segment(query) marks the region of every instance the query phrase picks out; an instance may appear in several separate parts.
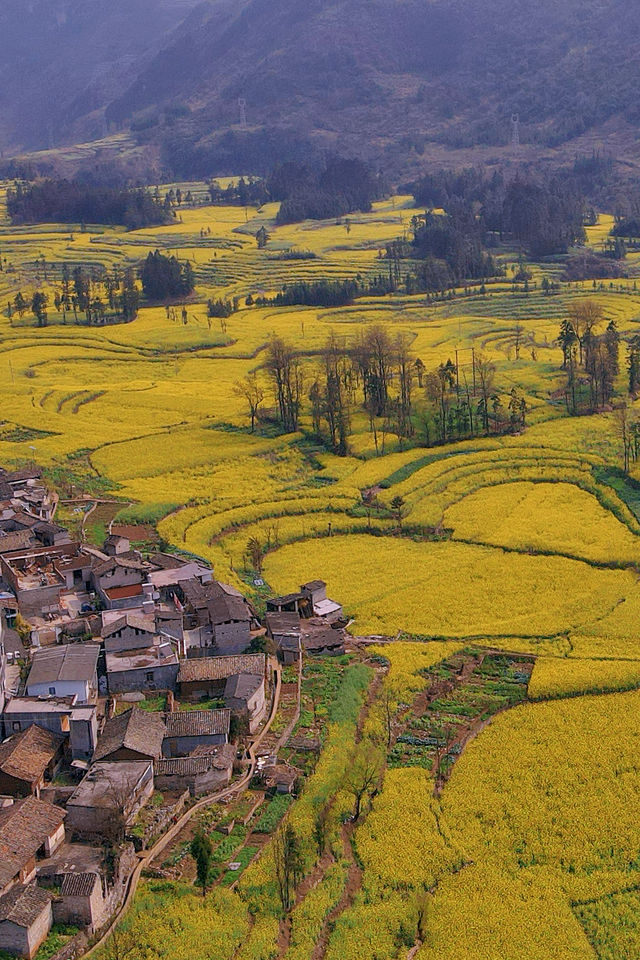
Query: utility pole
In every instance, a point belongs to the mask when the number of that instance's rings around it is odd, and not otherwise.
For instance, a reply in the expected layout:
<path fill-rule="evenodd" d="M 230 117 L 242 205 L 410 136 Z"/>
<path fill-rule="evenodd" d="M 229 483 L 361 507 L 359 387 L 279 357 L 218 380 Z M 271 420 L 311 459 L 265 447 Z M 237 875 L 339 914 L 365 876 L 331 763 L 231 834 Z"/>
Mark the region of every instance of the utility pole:
<path fill-rule="evenodd" d="M 245 98 L 238 98 L 239 115 L 239 119 L 241 130 L 246 130 L 248 125 L 247 122 L 247 116 L 246 111 L 247 103 Z"/>
<path fill-rule="evenodd" d="M 511 117 L 511 142 L 513 150 L 516 152 L 520 145 L 520 119 L 519 114 L 515 113 Z"/>

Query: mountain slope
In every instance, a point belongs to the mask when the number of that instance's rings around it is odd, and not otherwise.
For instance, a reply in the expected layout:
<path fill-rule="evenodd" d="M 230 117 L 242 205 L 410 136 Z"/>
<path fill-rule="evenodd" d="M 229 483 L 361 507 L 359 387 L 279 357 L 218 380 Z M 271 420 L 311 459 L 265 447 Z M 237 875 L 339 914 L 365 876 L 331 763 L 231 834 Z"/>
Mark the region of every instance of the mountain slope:
<path fill-rule="evenodd" d="M 120 122 L 162 98 L 190 101 L 204 120 L 220 125 L 237 120 L 237 96 L 248 99 L 250 123 L 293 122 L 307 129 L 366 132 L 379 136 L 417 132 L 461 142 L 496 140 L 508 135 L 508 117 L 518 111 L 531 136 L 560 141 L 625 110 L 635 119 L 635 90 L 640 52 L 640 22 L 630 0 L 508 0 L 317 0 L 245 0 L 234 3 L 218 0 L 195 30 L 185 32 L 145 69 L 125 94 L 110 105 L 107 115 Z"/>
<path fill-rule="evenodd" d="M 300 137 L 318 136 L 323 144 L 381 154 L 395 144 L 423 146 L 425 140 L 455 147 L 508 142 L 510 114 L 520 113 L 523 140 L 555 146 L 608 121 L 624 118 L 635 125 L 640 117 L 636 94 L 640 45 L 640 23 L 631 0 L 444 0 L 204 0 L 113 0 L 107 5 L 95 0 L 29 0 L 29 8 L 53 8 L 68 18 L 59 26 L 39 27 L 34 47 L 27 41 L 27 60 L 13 56 L 0 73 L 0 87 L 6 81 L 14 109 L 8 116 L 23 140 L 43 139 L 43 114 L 54 117 L 53 139 L 67 139 L 73 132 L 91 135 L 106 122 L 114 130 L 132 126 L 146 142 L 180 138 L 192 144 L 238 127 L 238 98 L 246 98 L 249 129 L 255 131 L 294 130 Z M 25 0 L 4 0 L 0 28 L 24 6 Z M 43 87 L 54 104 L 49 111 L 38 98 Z M 43 72 L 39 50 L 53 51 Z"/>
<path fill-rule="evenodd" d="M 4 146 L 42 146 L 68 138 L 80 119 L 83 135 L 99 135 L 104 127 L 100 110 L 131 83 L 158 52 L 168 36 L 196 4 L 196 0 L 37 0 L 2 0 L 0 7 L 0 35 L 2 39 L 2 54 L 0 59 L 0 143 Z"/>

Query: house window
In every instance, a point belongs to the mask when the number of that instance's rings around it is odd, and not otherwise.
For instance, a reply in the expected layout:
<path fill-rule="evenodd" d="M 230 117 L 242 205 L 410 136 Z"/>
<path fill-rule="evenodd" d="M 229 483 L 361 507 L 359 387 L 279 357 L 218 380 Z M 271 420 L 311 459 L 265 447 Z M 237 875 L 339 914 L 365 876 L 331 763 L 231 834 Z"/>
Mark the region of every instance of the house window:
<path fill-rule="evenodd" d="M 53 687 L 49 687 L 49 695 L 55 695 L 56 691 L 56 688 L 52 686 Z"/>
<path fill-rule="evenodd" d="M 12 725 L 13 727 L 14 732 L 19 732 L 21 728 L 21 726 L 20 722 L 18 722 L 14 721 Z"/>
<path fill-rule="evenodd" d="M 146 681 L 149 682 L 153 682 L 154 678 L 154 676 L 153 672 L 147 672 L 146 675 Z"/>

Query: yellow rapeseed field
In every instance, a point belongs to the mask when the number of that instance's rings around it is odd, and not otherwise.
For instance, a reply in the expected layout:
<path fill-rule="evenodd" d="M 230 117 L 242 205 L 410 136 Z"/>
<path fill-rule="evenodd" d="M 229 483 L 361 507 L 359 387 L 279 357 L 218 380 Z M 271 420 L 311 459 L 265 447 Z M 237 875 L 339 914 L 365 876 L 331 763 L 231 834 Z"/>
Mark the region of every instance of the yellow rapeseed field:
<path fill-rule="evenodd" d="M 394 538 L 357 535 L 317 541 L 311 554 L 304 543 L 288 545 L 268 556 L 265 568 L 266 577 L 276 590 L 287 592 L 294 584 L 323 575 L 331 595 L 340 597 L 348 613 L 356 617 L 356 629 L 362 633 L 393 635 L 403 630 L 424 636 L 462 638 L 466 637 L 551 636 L 592 623 L 605 611 L 611 611 L 634 590 L 636 578 L 631 572 L 596 569 L 574 560 L 506 552 L 493 548 L 450 542 L 415 543 Z"/>
<path fill-rule="evenodd" d="M 606 660 L 546 657 L 540 657 L 536 662 L 529 685 L 528 692 L 531 699 L 536 700 L 554 699 L 566 696 L 573 696 L 589 693 L 603 693 L 640 687 L 640 660 Z"/>
<path fill-rule="evenodd" d="M 415 211 L 408 196 L 389 198 L 346 224 L 336 220 L 276 226 L 277 204 L 259 209 L 209 205 L 183 206 L 174 224 L 127 233 L 119 228 L 44 225 L 13 229 L 4 214 L 5 187 L 0 188 L 0 303 L 44 289 L 53 301 L 62 266 L 126 270 L 157 248 L 191 261 L 197 286 L 183 316 L 143 304 L 134 323 L 106 326 L 61 323 L 53 308 L 47 328 L 37 328 L 33 315 L 0 314 L 0 465 L 38 463 L 79 492 L 91 484 L 141 516 L 159 517 L 158 532 L 169 546 L 210 560 L 217 576 L 251 592 L 257 572 L 246 565 L 250 539 L 264 546 L 264 588 L 287 593 L 305 580 L 321 577 L 352 619 L 351 633 L 396 638 L 362 654 L 390 666 L 359 728 L 358 720 L 373 671 L 353 663 L 354 691 L 347 711 L 327 724 L 318 762 L 288 816 L 300 839 L 305 870 L 314 868 L 314 824 L 319 808 L 328 807 L 328 867 L 293 911 L 288 950 L 279 949 L 280 922 L 272 846 L 247 868 L 234 891 L 215 888 L 205 900 L 174 884 L 146 882 L 128 922 L 140 945 L 140 959 L 312 960 L 322 940 L 324 960 L 399 960 L 421 934 L 420 960 L 594 960 L 625 960 L 639 954 L 637 825 L 640 656 L 640 511 L 637 464 L 622 478 L 620 430 L 616 412 L 569 418 L 562 398 L 561 352 L 555 341 L 567 308 L 594 295 L 589 284 L 565 285 L 551 297 L 539 290 L 544 276 L 557 280 L 557 264 L 531 264 L 531 291 L 512 290 L 511 276 L 481 292 L 429 303 L 423 294 L 364 298 L 344 308 L 254 306 L 249 298 L 274 293 L 295 280 L 371 278 L 385 271 L 384 245 L 406 234 Z M 465 377 L 472 349 L 494 364 L 496 391 L 506 401 L 513 386 L 527 399 L 526 430 L 428 446 L 423 432 L 426 395 L 414 376 L 415 437 L 400 439 L 381 417 L 375 437 L 366 413 L 353 407 L 347 457 L 327 453 L 312 434 L 308 397 L 322 347 L 331 333 L 351 340 L 375 325 L 406 338 L 428 372 L 460 354 Z M 343 825 L 354 805 L 345 782 L 357 736 L 384 742 L 383 702 L 400 711 L 429 684 L 426 671 L 464 646 L 497 646 L 538 656 L 528 690 L 531 700 L 473 731 L 440 797 L 424 768 L 383 769 L 371 804 L 357 826 Z M 280 436 L 273 420 L 274 395 L 265 366 L 265 347 L 274 334 L 293 345 L 305 373 L 300 431 Z M 625 341 L 636 332 L 640 293 L 626 280 L 598 292 L 598 301 Z M 253 436 L 236 383 L 254 372 L 269 416 Z M 343 897 L 346 882 L 345 829 L 353 843 L 362 878 L 329 930 L 326 919 Z M 237 310 L 223 322 L 206 318 L 208 299 L 237 299 Z M 600 249 L 612 221 L 604 215 L 588 232 L 588 244 Z M 451 717 L 463 722 L 470 703 L 453 700 Z M 254 235 L 266 223 L 270 242 L 259 250 Z M 517 252 L 497 252 L 511 271 Z M 206 197 L 206 184 L 189 184 L 199 198 Z M 525 345 L 516 357 L 515 326 Z M 622 354 L 618 394 L 625 392 Z M 638 405 L 629 399 L 629 418 L 636 418 Z"/>
<path fill-rule="evenodd" d="M 530 549 L 557 553 L 605 563 L 613 561 L 640 564 L 640 539 L 598 503 L 593 495 L 567 483 L 507 483 L 485 488 L 470 495 L 445 512 L 445 525 L 451 528 L 455 539 L 508 547 L 522 551 Z"/>

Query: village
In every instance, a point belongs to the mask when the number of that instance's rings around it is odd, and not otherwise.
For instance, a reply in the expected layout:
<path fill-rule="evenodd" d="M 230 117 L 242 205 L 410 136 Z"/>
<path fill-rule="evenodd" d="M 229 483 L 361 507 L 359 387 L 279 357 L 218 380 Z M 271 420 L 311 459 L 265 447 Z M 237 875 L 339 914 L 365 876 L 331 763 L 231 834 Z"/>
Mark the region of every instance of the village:
<path fill-rule="evenodd" d="M 327 597 L 325 583 L 319 579 L 302 585 L 296 593 L 268 599 L 262 622 L 252 604 L 234 587 L 218 582 L 205 561 L 164 552 L 142 553 L 120 534 L 109 534 L 100 550 L 79 541 L 55 521 L 57 501 L 36 468 L 17 471 L 0 470 L 0 904 L 0 951 L 32 960 L 56 923 L 79 929 L 81 945 L 58 955 L 76 956 L 110 926 L 131 890 L 131 882 L 147 852 L 186 819 L 189 810 L 240 796 L 251 786 L 259 799 L 295 793 L 301 775 L 284 748 L 300 714 L 300 681 L 303 658 L 342 655 L 347 639 L 341 605 Z M 278 716 L 278 733 L 268 732 Z"/>

